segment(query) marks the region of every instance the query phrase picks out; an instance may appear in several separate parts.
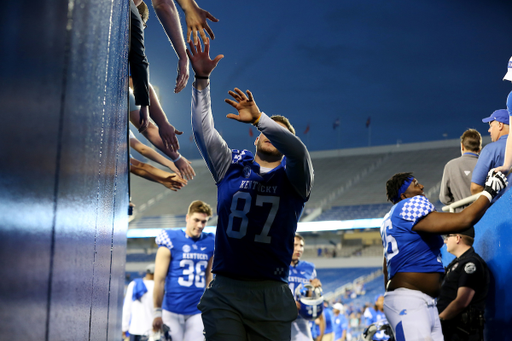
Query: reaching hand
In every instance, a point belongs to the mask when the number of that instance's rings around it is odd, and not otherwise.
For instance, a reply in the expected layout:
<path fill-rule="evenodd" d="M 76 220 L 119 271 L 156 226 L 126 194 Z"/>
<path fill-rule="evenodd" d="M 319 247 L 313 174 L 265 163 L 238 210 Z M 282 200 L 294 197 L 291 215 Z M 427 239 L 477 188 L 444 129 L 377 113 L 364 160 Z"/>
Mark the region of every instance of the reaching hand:
<path fill-rule="evenodd" d="M 236 101 L 225 99 L 225 102 L 231 105 L 238 111 L 238 115 L 230 113 L 226 117 L 242 122 L 249 123 L 254 123 L 260 118 L 261 114 L 258 107 L 255 102 L 252 93 L 247 89 L 247 97 L 239 88 L 234 88 L 235 92 L 231 91 L 228 92 Z"/>
<path fill-rule="evenodd" d="M 148 106 L 142 106 L 140 107 L 139 116 L 139 125 L 140 123 L 139 132 L 141 133 L 145 131 L 148 127 L 149 125 L 149 121 Z"/>
<path fill-rule="evenodd" d="M 499 171 L 503 173 L 504 174 L 508 174 L 510 170 L 508 167 L 507 169 L 504 165 L 499 167 L 494 168 L 494 171 Z"/>
<path fill-rule="evenodd" d="M 184 187 L 187 183 L 188 182 L 176 174 L 172 174 L 166 178 L 161 181 L 162 185 L 163 185 L 171 190 L 176 191 Z"/>
<path fill-rule="evenodd" d="M 179 93 L 181 91 L 186 87 L 189 77 L 188 59 L 187 58 L 179 59 L 177 73 L 176 86 L 174 90 L 175 93 Z"/>
<path fill-rule="evenodd" d="M 180 173 L 183 178 L 188 180 L 192 180 L 195 175 L 196 175 L 194 169 L 190 166 L 191 162 L 187 160 L 183 155 L 179 160 L 175 162 L 176 167 L 179 169 Z"/>
<path fill-rule="evenodd" d="M 209 54 L 209 40 L 207 37 L 204 43 L 204 52 L 202 48 L 200 41 L 195 44 L 190 40 L 189 43 L 190 48 L 186 51 L 191 63 L 193 69 L 196 75 L 206 77 L 210 76 L 211 72 L 214 70 L 218 63 L 224 56 L 220 55 L 216 56 L 214 60 L 211 60 Z"/>
<path fill-rule="evenodd" d="M 485 184 L 484 191 L 488 192 L 491 196 L 492 198 L 496 197 L 497 194 L 508 185 L 508 183 L 507 179 L 500 171 L 496 172 L 495 169 L 491 169 L 488 173 L 487 178 Z"/>
<path fill-rule="evenodd" d="M 195 4 L 192 9 L 185 12 L 186 17 L 187 31 L 187 35 L 186 37 L 188 41 L 192 33 L 193 43 L 197 45 L 198 39 L 198 31 L 204 43 L 207 39 L 206 35 L 204 31 L 206 31 L 211 38 L 214 39 L 214 34 L 208 24 L 206 20 L 207 18 L 213 22 L 218 22 L 219 20 L 212 15 L 207 11 L 200 8 Z"/>
<path fill-rule="evenodd" d="M 179 150 L 180 146 L 179 147 L 179 142 L 176 135 L 181 135 L 182 133 L 183 132 L 176 130 L 174 126 L 169 123 L 168 123 L 159 127 L 159 134 L 161 138 L 165 148 L 170 149 L 168 150 L 176 152 Z"/>

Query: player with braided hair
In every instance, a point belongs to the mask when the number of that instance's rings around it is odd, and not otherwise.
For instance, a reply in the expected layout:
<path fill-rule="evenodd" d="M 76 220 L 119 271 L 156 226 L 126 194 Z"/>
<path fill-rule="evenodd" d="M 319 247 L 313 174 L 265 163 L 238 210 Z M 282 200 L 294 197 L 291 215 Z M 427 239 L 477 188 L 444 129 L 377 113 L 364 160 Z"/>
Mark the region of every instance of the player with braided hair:
<path fill-rule="evenodd" d="M 384 312 L 393 330 L 397 340 L 444 340 L 435 300 L 440 291 L 441 279 L 444 269 L 442 265 L 440 248 L 444 245 L 441 235 L 460 232 L 472 227 L 478 222 L 490 205 L 491 200 L 507 185 L 507 178 L 500 172 L 495 172 L 491 170 L 488 175 L 482 195 L 471 205 L 460 213 L 444 213 L 436 212 L 434 207 L 424 195 L 424 187 L 414 178 L 412 173 L 397 173 L 386 182 L 387 197 L 394 205 L 385 217 L 381 226 L 381 235 L 384 248 L 384 274 L 386 289 L 384 304 Z"/>

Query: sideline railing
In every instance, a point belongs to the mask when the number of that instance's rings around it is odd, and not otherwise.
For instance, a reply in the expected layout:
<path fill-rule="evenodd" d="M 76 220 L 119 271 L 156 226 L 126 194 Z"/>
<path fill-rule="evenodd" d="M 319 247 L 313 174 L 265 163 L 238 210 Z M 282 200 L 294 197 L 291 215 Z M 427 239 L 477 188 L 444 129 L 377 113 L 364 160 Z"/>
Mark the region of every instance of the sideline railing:
<path fill-rule="evenodd" d="M 451 213 L 455 212 L 455 209 L 472 203 L 478 199 L 482 194 L 483 193 L 478 193 L 460 200 L 453 203 L 449 205 L 442 207 L 443 212 L 451 212 Z"/>

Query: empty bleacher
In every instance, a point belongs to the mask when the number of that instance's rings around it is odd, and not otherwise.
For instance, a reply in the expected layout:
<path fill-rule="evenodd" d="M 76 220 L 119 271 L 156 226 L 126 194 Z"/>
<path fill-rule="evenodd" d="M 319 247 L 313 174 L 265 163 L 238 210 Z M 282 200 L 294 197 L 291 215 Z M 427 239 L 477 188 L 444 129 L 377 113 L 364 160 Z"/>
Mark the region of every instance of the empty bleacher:
<path fill-rule="evenodd" d="M 363 268 L 347 268 L 325 269 L 317 269 L 317 276 L 322 283 L 323 293 L 334 292 L 338 288 L 346 284 L 352 283 L 356 279 L 362 276 L 369 275 L 374 272 L 380 269 L 376 267 L 367 267 Z"/>

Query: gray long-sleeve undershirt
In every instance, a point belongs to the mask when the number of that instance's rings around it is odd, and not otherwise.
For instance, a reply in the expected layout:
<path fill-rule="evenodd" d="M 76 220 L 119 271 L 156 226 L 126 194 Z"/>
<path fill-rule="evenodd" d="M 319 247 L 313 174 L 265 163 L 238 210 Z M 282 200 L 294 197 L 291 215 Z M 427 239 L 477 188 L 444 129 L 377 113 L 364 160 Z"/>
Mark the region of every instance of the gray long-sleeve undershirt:
<path fill-rule="evenodd" d="M 215 128 L 213 118 L 211 107 L 210 90 L 210 84 L 203 90 L 198 90 L 192 86 L 192 126 L 196 143 L 216 183 L 219 183 L 225 175 L 231 163 L 231 150 Z M 306 147 L 299 138 L 277 123 L 263 112 L 256 127 L 260 132 L 264 134 L 279 151 L 286 156 L 286 171 L 288 178 L 298 193 L 304 198 L 308 198 L 310 194 L 313 183 L 314 173 L 311 159 Z"/>

